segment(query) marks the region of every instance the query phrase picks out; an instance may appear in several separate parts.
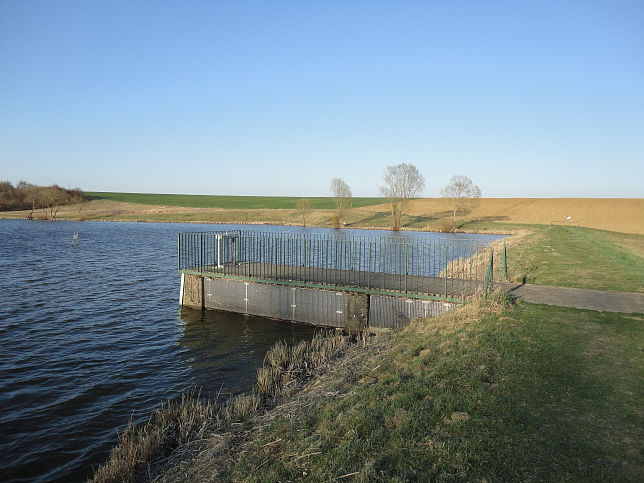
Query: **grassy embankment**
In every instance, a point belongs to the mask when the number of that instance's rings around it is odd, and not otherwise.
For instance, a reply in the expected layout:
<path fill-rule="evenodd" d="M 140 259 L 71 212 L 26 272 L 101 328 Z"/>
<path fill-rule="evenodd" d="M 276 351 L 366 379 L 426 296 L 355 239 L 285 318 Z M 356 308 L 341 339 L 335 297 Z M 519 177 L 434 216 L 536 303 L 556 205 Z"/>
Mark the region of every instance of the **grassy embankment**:
<path fill-rule="evenodd" d="M 343 346 L 341 357 L 298 391 L 270 406 L 258 405 L 228 426 L 212 426 L 176 449 L 161 477 L 166 480 L 201 479 L 291 480 L 308 477 L 317 480 L 350 479 L 358 481 L 400 479 L 522 480 L 531 479 L 587 481 L 625 480 L 638 481 L 644 478 L 641 401 L 644 397 L 644 334 L 641 315 L 623 315 L 511 302 L 498 293 L 493 299 L 435 319 L 417 321 L 402 332 L 374 335 L 366 345 Z M 509 258 L 520 267 L 536 267 L 529 272 L 536 282 L 544 278 L 552 283 L 642 289 L 637 281 L 606 277 L 603 269 L 641 275 L 643 237 L 564 227 L 549 227 L 522 238 Z M 586 263 L 590 255 L 598 268 L 579 278 L 576 263 L 544 263 L 560 254 Z M 623 249 L 619 258 L 614 258 L 615 248 Z"/>
<path fill-rule="evenodd" d="M 642 317 L 618 315 L 525 304 L 514 306 L 493 301 L 432 320 L 419 321 L 401 332 L 377 336 L 364 348 L 353 346 L 335 367 L 317 378 L 295 396 L 269 412 L 244 421 L 225 434 L 217 433 L 184 449 L 161 480 L 177 481 L 186 479 L 277 481 L 305 479 L 328 481 L 347 478 L 355 481 L 437 479 L 478 480 L 567 480 L 578 481 L 641 480 L 644 475 L 641 429 L 644 424 L 641 408 L 644 386 L 641 376 L 644 369 Z"/>
<path fill-rule="evenodd" d="M 644 235 L 619 233 L 586 228 L 555 226 L 538 228 L 521 240 L 519 248 L 508 250 L 508 256 L 510 271 L 513 280 L 542 285 L 636 292 L 644 292 Z"/>

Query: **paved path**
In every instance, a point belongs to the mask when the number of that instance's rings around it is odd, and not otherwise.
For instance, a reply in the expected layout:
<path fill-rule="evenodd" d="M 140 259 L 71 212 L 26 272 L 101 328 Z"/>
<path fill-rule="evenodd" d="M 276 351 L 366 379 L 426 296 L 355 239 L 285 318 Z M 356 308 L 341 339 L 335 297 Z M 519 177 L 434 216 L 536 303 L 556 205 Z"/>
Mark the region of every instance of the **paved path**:
<path fill-rule="evenodd" d="M 644 313 L 644 293 L 638 293 L 607 291 L 561 287 L 534 285 L 523 284 L 508 287 L 509 291 L 521 299 L 530 302 L 592 310 L 613 312 L 632 313 Z"/>

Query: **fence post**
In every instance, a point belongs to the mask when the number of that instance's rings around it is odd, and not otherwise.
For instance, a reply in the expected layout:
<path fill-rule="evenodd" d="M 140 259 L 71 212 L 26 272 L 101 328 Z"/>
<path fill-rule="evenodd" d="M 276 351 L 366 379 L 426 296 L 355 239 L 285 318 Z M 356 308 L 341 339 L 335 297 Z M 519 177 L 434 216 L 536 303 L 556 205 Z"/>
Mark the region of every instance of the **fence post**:
<path fill-rule="evenodd" d="M 336 238 L 334 245 L 335 245 L 334 256 L 334 286 L 337 286 L 337 281 L 338 261 L 338 241 Z"/>
<path fill-rule="evenodd" d="M 217 247 L 217 268 L 222 268 L 221 257 L 221 245 L 222 235 L 216 235 Z"/>
<path fill-rule="evenodd" d="M 487 297 L 488 291 L 488 287 L 493 288 L 493 263 L 494 259 L 493 254 L 493 250 L 491 247 L 490 257 L 487 271 L 486 272 L 484 289 L 484 293 L 485 297 Z"/>
<path fill-rule="evenodd" d="M 274 271 L 274 279 L 277 280 L 277 246 L 276 237 L 273 237 L 272 244 L 273 242 L 273 253 Z"/>
<path fill-rule="evenodd" d="M 444 288 L 444 296 L 447 297 L 448 283 L 447 277 L 448 273 L 448 246 L 446 246 L 445 249 L 445 262 L 444 271 L 445 275 Z"/>
<path fill-rule="evenodd" d="M 506 282 L 507 278 L 507 274 L 508 268 L 507 263 L 506 242 L 504 238 L 503 245 L 503 260 L 502 281 Z"/>
<path fill-rule="evenodd" d="M 404 292 L 407 293 L 408 284 L 408 245 L 409 244 L 405 243 L 405 271 L 404 288 Z"/>
<path fill-rule="evenodd" d="M 366 288 L 370 289 L 370 284 L 371 264 L 371 248 L 372 244 L 370 240 L 369 242 L 368 249 L 369 250 L 368 255 L 367 278 L 367 283 L 368 287 Z"/>

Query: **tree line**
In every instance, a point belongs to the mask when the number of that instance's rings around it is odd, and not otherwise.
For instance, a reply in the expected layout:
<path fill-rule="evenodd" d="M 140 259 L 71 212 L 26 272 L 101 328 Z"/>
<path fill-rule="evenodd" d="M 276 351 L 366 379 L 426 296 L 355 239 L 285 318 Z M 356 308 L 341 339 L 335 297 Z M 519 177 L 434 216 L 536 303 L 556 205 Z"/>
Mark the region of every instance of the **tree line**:
<path fill-rule="evenodd" d="M 80 203 L 86 199 L 84 192 L 80 188 L 70 189 L 64 188 L 55 184 L 50 186 L 38 186 L 25 181 L 21 181 L 14 186 L 10 181 L 0 181 L 0 211 L 31 210 L 27 218 L 32 219 L 36 216 L 51 220 L 55 219 L 60 206 Z"/>
<path fill-rule="evenodd" d="M 384 183 L 379 188 L 380 192 L 389 204 L 392 218 L 392 230 L 400 230 L 402 216 L 407 212 L 410 202 L 421 194 L 425 186 L 425 178 L 413 164 L 403 163 L 396 165 L 392 165 L 385 168 L 383 179 Z M 453 220 L 453 231 L 456 227 L 456 215 L 472 200 L 481 197 L 481 190 L 468 177 L 460 175 L 454 175 L 446 186 L 441 189 L 441 195 L 452 202 Z M 336 210 L 332 221 L 336 229 L 340 227 L 347 210 L 351 208 L 352 193 L 348 184 L 340 178 L 332 178 L 331 183 L 331 188 L 336 204 Z"/>

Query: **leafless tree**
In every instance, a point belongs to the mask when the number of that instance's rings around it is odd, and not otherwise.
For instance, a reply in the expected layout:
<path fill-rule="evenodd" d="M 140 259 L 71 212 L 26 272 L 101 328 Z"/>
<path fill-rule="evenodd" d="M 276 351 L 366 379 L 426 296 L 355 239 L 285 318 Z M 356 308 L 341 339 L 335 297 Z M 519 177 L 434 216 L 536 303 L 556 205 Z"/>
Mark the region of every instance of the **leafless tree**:
<path fill-rule="evenodd" d="M 296 207 L 302 217 L 303 222 L 303 226 L 306 227 L 306 220 L 312 209 L 312 203 L 310 199 L 306 198 L 300 198 L 296 203 Z"/>
<path fill-rule="evenodd" d="M 481 191 L 479 187 L 473 184 L 472 180 L 465 176 L 459 175 L 454 175 L 448 184 L 441 191 L 442 196 L 447 199 L 451 200 L 453 208 L 453 214 L 454 226 L 456 226 L 456 217 L 459 210 L 463 210 L 473 200 L 481 197 Z"/>
<path fill-rule="evenodd" d="M 47 219 L 52 220 L 56 218 L 60 206 L 65 203 L 64 191 L 58 185 L 53 185 L 53 186 L 46 188 L 41 191 L 41 200 L 43 212 L 44 212 Z"/>
<path fill-rule="evenodd" d="M 30 214 L 28 215 L 28 219 L 33 220 L 34 212 L 42 206 L 42 195 L 41 190 L 36 186 L 22 181 L 18 183 L 17 188 L 21 190 L 24 195 L 24 201 L 29 204 L 30 204 L 31 208 Z"/>
<path fill-rule="evenodd" d="M 413 164 L 406 163 L 402 163 L 397 165 L 386 166 L 384 174 L 384 185 L 380 186 L 380 191 L 383 196 L 387 198 L 391 208 L 392 218 L 392 230 L 399 230 L 401 226 L 401 217 L 406 211 L 410 201 L 421 193 L 425 186 L 425 180 L 423 176 Z"/>
<path fill-rule="evenodd" d="M 49 219 L 55 219 L 60 205 L 79 204 L 85 200 L 85 195 L 79 188 L 71 189 L 63 188 L 57 185 L 48 186 L 38 186 L 21 180 L 15 187 L 8 181 L 0 181 L 0 210 L 31 210 L 27 218 L 32 219 L 37 210 L 43 210 L 43 217 Z"/>
<path fill-rule="evenodd" d="M 340 178 L 333 178 L 331 181 L 331 189 L 336 205 L 336 214 L 334 220 L 334 226 L 339 227 L 347 210 L 351 208 L 352 200 L 352 193 L 350 188 L 346 182 Z"/>

